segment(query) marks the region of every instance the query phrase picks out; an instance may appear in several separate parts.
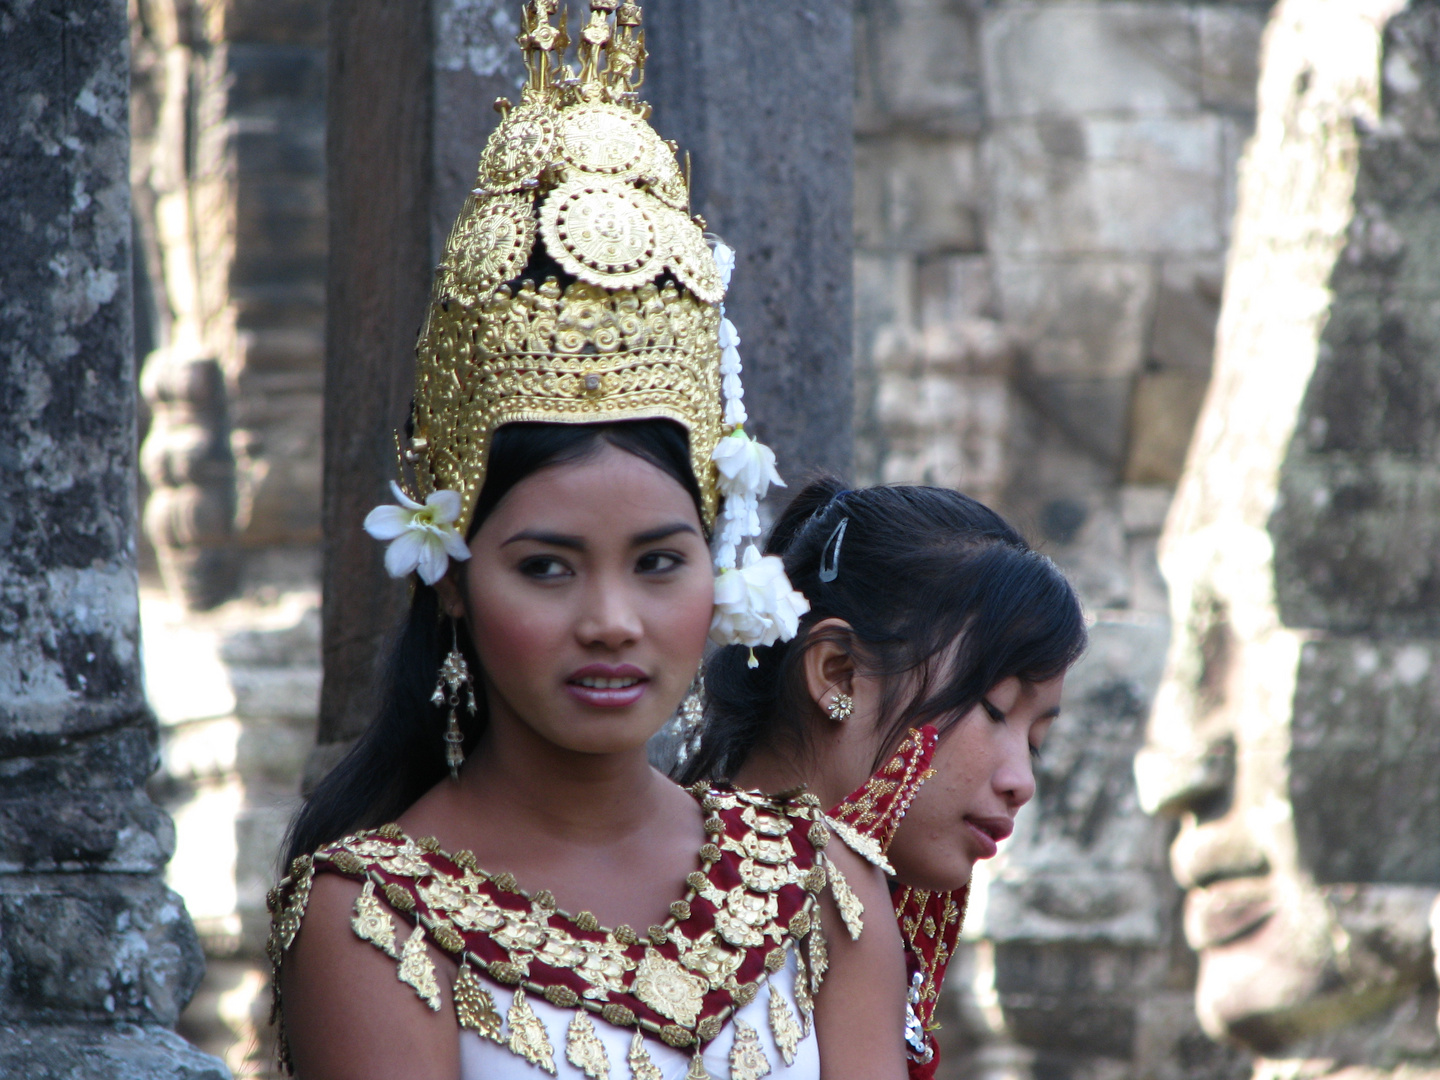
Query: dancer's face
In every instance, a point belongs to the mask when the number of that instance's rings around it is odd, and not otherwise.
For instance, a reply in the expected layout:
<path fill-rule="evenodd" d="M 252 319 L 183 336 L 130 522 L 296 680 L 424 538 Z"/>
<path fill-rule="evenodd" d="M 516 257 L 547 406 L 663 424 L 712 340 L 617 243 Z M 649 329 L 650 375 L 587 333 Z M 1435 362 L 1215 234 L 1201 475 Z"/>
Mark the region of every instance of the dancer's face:
<path fill-rule="evenodd" d="M 513 725 L 565 750 L 592 754 L 616 753 L 641 747 L 675 711 L 696 674 L 713 610 L 713 581 L 708 549 L 693 499 L 676 480 L 642 458 L 604 444 L 593 455 L 578 462 L 544 468 L 514 486 L 476 532 L 463 571 L 465 617 L 484 675 L 492 725 Z"/>
<path fill-rule="evenodd" d="M 932 764 L 935 774 L 921 787 L 896 834 L 888 855 L 901 883 L 936 890 L 954 890 L 968 883 L 976 861 L 996 855 L 996 844 L 1011 834 L 1016 813 L 1036 792 L 1032 761 L 1058 713 L 1064 675 L 1036 685 L 1011 677 L 993 687 L 982 702 L 943 733 Z"/>

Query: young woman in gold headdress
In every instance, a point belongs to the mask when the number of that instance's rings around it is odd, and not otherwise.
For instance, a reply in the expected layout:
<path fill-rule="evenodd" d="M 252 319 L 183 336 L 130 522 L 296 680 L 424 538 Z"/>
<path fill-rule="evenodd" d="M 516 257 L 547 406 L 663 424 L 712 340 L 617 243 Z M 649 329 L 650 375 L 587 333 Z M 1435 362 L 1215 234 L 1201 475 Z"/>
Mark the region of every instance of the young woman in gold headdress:
<path fill-rule="evenodd" d="M 723 247 L 713 255 L 688 214 L 674 154 L 645 123 L 632 71 L 641 54 L 636 6 L 595 0 L 576 75 L 563 67 L 564 23 L 553 25 L 554 0 L 530 0 L 523 38 L 531 80 L 486 147 L 478 186 L 451 234 L 419 346 L 408 486 L 366 520 L 394 576 L 419 577 L 376 718 L 346 759 L 311 794 L 292 828 L 287 875 L 270 896 L 282 1053 L 303 1080 L 397 1077 L 443 1080 L 551 1076 L 611 1080 L 804 1078 L 896 1080 L 903 1075 L 903 963 L 882 877 L 833 838 L 813 794 L 766 797 L 704 782 L 683 790 L 648 765 L 645 743 L 678 709 L 699 668 L 705 639 L 757 648 L 793 634 L 806 605 L 779 563 L 744 543 L 758 531 L 754 505 L 774 477 L 773 456 L 744 434 L 736 336 L 720 305 L 732 261 Z"/>

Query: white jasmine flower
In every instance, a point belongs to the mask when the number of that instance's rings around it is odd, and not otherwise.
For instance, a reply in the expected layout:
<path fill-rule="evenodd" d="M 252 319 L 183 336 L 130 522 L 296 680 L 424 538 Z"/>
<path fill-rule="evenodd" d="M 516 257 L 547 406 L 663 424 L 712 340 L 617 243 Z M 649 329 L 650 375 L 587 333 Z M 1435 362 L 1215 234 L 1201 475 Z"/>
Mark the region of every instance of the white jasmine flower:
<path fill-rule="evenodd" d="M 781 557 L 772 555 L 764 557 L 753 544 L 747 547 L 741 567 L 723 569 L 717 577 L 715 588 L 715 608 L 709 639 L 720 645 L 738 644 L 754 648 L 792 639 L 796 635 L 800 617 L 811 608 L 807 599 L 790 585 Z M 759 666 L 752 653 L 749 666 Z"/>
<path fill-rule="evenodd" d="M 393 480 L 390 485 L 399 505 L 381 505 L 372 510 L 364 520 L 364 528 L 374 539 L 390 542 L 385 557 L 386 570 L 393 578 L 401 578 L 416 570 L 427 585 L 433 585 L 446 573 L 449 557 L 464 562 L 471 555 L 455 524 L 461 512 L 461 497 L 456 491 L 442 490 L 431 493 L 423 505 L 408 497 Z"/>
<path fill-rule="evenodd" d="M 722 317 L 718 334 L 718 344 L 722 350 L 738 349 L 741 339 L 737 329 L 731 320 Z M 733 361 L 738 363 L 738 351 Z"/>
<path fill-rule="evenodd" d="M 714 249 L 714 257 L 721 279 L 723 287 L 728 288 L 735 263 L 735 252 L 722 242 L 717 242 Z"/>
<path fill-rule="evenodd" d="M 770 448 L 751 437 L 740 427 L 719 441 L 712 455 L 719 472 L 719 489 L 727 496 L 750 496 L 757 500 L 765 497 L 771 484 L 782 487 L 786 486 L 776 470 L 776 456 Z"/>

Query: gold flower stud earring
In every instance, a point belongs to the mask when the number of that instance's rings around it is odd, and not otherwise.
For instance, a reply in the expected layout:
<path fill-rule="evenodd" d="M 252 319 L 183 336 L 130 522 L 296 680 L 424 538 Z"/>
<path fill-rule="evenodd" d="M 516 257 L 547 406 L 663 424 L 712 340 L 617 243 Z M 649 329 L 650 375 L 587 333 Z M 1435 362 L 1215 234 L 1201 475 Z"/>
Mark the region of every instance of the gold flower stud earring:
<path fill-rule="evenodd" d="M 831 720 L 838 722 L 843 722 L 847 720 L 853 715 L 854 704 L 852 696 L 838 691 L 831 700 L 827 708 L 827 712 Z"/>

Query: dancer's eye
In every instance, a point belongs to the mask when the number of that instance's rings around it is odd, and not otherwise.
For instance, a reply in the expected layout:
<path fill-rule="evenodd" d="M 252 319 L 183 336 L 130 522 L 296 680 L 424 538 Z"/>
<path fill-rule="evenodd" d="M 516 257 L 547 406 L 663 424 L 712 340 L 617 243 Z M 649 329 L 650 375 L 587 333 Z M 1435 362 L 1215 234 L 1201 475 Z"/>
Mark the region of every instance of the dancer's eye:
<path fill-rule="evenodd" d="M 1001 711 L 986 698 L 982 698 L 980 704 L 991 720 L 1003 724 L 1006 720 L 1006 715 Z"/>
<path fill-rule="evenodd" d="M 674 552 L 662 551 L 646 553 L 637 560 L 636 570 L 640 573 L 651 574 L 664 573 L 675 569 L 686 563 L 684 557 Z"/>
<path fill-rule="evenodd" d="M 519 565 L 519 570 L 524 576 L 542 580 L 552 580 L 571 575 L 570 568 L 561 560 L 552 556 L 533 556 L 523 560 Z"/>

